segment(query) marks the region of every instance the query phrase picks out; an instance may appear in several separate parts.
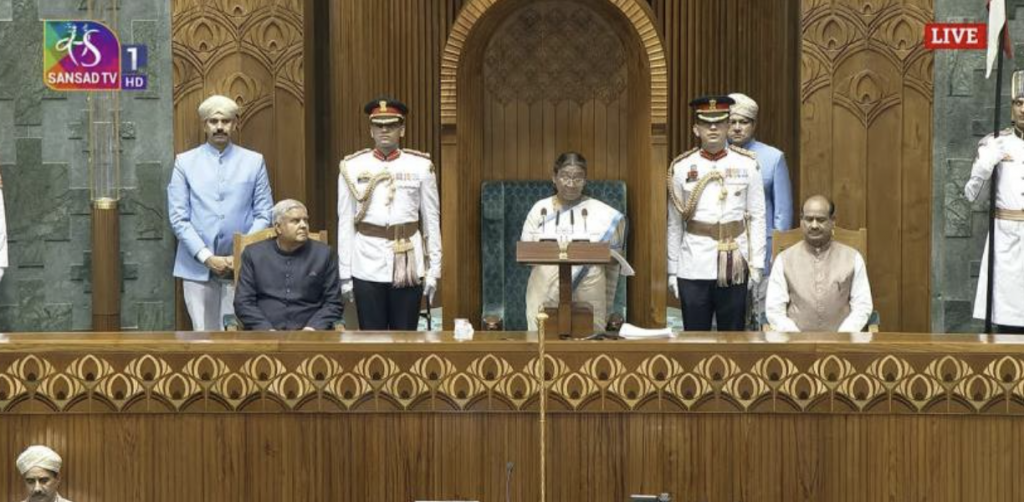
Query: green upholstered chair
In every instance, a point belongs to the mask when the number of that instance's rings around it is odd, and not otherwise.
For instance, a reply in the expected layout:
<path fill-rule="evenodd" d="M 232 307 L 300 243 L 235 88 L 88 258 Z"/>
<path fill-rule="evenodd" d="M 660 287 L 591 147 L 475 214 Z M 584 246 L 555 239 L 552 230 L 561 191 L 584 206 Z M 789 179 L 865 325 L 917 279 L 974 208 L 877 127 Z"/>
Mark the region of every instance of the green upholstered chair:
<path fill-rule="evenodd" d="M 516 245 L 521 235 L 524 222 L 529 211 L 537 201 L 556 194 L 551 181 L 499 181 L 482 183 L 481 208 L 482 317 L 496 316 L 502 321 L 504 331 L 526 330 L 525 303 L 526 287 L 530 273 L 530 267 L 516 262 Z M 592 180 L 587 182 L 584 193 L 607 204 L 626 215 L 626 183 L 619 181 Z M 620 277 L 614 304 L 608 308 L 608 314 L 617 313 L 625 315 L 626 295 L 626 277 Z"/>

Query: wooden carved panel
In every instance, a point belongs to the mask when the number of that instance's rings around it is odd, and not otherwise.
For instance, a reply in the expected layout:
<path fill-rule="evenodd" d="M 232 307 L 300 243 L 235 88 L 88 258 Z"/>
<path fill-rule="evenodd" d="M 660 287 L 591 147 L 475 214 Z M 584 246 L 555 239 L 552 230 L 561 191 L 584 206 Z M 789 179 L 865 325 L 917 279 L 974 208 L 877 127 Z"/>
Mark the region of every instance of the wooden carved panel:
<path fill-rule="evenodd" d="M 933 56 L 921 44 L 924 24 L 933 19 L 932 2 L 908 0 L 844 0 L 838 1 L 804 0 L 802 16 L 801 105 L 801 199 L 814 194 L 828 194 L 836 200 L 838 225 L 848 228 L 867 227 L 871 244 L 867 261 L 876 309 L 880 312 L 883 329 L 906 331 L 928 331 L 929 321 L 930 231 L 931 209 L 931 117 Z"/>
<path fill-rule="evenodd" d="M 471 352 L 444 350 L 418 353 L 395 352 L 261 353 L 238 354 L 192 353 L 83 354 L 6 354 L 0 361 L 0 414 L 40 413 L 213 413 L 314 412 L 318 413 L 495 411 L 535 413 L 539 407 L 541 364 L 531 352 Z M 852 413 L 998 415 L 1024 415 L 1024 359 L 1014 354 L 921 354 L 894 352 L 817 354 L 813 353 L 757 351 L 580 352 L 555 350 L 544 359 L 549 392 L 549 410 L 554 413 L 599 412 L 842 414 Z"/>
<path fill-rule="evenodd" d="M 241 107 L 236 141 L 265 155 L 275 199 L 291 197 L 305 200 L 305 162 L 304 141 L 293 141 L 304 136 L 304 100 L 303 0 L 173 0 L 172 5 L 172 39 L 174 75 L 175 135 L 175 151 L 184 151 L 205 141 L 195 109 L 210 94 L 223 94 L 236 100 Z"/>
<path fill-rule="evenodd" d="M 595 99 L 607 103 L 618 99 L 627 87 L 626 54 L 621 42 L 607 22 L 591 10 L 578 4 L 538 3 L 523 9 L 505 22 L 489 42 L 484 61 L 486 88 L 497 101 L 504 104 L 517 100 L 530 104 L 543 100 L 558 101 L 572 101 L 579 104 Z"/>
<path fill-rule="evenodd" d="M 540 2 L 520 9 L 503 22 L 489 41 L 483 57 L 484 109 L 484 153 L 483 180 L 548 179 L 555 159 L 562 151 L 579 150 L 589 160 L 590 179 L 627 179 L 629 125 L 627 87 L 631 79 L 626 66 L 627 54 L 622 41 L 608 21 L 584 4 L 573 2 Z"/>

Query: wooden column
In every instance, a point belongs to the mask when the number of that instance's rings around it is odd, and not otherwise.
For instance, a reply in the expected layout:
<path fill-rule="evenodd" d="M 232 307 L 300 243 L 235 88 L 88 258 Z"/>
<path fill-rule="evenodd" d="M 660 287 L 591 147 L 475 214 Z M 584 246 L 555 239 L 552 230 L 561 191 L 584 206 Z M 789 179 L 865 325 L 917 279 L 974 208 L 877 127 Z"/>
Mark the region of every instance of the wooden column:
<path fill-rule="evenodd" d="M 91 266 L 92 302 L 92 330 L 97 331 L 120 331 L 120 307 L 121 281 L 118 207 L 116 199 L 101 199 L 93 202 L 92 217 L 92 262 Z"/>

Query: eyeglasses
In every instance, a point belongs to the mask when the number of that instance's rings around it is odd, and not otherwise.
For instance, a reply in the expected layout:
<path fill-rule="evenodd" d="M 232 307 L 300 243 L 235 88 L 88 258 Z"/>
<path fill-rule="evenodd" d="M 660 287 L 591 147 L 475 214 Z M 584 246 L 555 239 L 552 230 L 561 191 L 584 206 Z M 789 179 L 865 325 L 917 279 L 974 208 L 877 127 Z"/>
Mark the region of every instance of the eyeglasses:
<path fill-rule="evenodd" d="M 568 185 L 575 185 L 577 186 L 585 183 L 586 179 L 585 177 L 576 177 L 558 176 L 558 180 L 563 184 Z"/>

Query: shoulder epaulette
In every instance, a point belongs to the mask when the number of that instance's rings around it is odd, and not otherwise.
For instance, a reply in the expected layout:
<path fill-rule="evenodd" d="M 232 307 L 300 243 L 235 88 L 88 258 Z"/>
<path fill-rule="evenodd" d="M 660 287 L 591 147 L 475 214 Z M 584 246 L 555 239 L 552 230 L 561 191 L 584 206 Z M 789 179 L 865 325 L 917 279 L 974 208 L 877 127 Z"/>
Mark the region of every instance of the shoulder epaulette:
<path fill-rule="evenodd" d="M 748 157 L 756 160 L 756 154 L 752 151 L 739 147 L 735 145 L 729 145 L 729 149 L 737 153 Z"/>
<path fill-rule="evenodd" d="M 425 158 L 429 160 L 431 157 L 429 153 L 423 152 L 417 150 L 402 148 L 402 152 Z"/>
<path fill-rule="evenodd" d="M 343 163 L 345 161 L 351 160 L 351 159 L 369 152 L 373 150 L 369 148 L 366 148 L 353 153 L 352 153 L 348 155 L 342 159 Z"/>
<path fill-rule="evenodd" d="M 699 147 L 695 147 L 681 154 L 674 158 L 670 164 L 670 167 L 676 163 L 691 155 L 699 150 Z"/>
<path fill-rule="evenodd" d="M 990 141 L 994 138 L 994 133 L 988 133 L 979 140 L 978 143 L 979 146 L 983 145 Z M 1014 134 L 1012 126 L 1004 129 L 1000 130 L 1000 137 L 1005 136 L 1009 136 Z"/>

